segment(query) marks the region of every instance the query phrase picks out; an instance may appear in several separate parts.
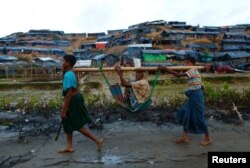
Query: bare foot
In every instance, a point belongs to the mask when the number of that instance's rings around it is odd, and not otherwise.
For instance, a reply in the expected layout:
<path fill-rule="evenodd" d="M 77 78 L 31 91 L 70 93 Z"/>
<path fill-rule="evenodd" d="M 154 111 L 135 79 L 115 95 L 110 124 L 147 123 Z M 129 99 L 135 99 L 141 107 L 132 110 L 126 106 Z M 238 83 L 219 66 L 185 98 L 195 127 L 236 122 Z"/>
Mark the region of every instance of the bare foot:
<path fill-rule="evenodd" d="M 175 143 L 188 143 L 190 140 L 188 138 L 180 137 L 181 138 L 177 138 L 175 141 Z"/>
<path fill-rule="evenodd" d="M 70 153 L 74 152 L 74 149 L 71 147 L 66 147 L 66 148 L 59 150 L 58 153 Z"/>
<path fill-rule="evenodd" d="M 97 145 L 98 151 L 101 151 L 103 143 L 103 139 L 102 138 L 98 140 Z"/>
<path fill-rule="evenodd" d="M 206 146 L 212 143 L 212 140 L 210 139 L 205 139 L 199 142 L 199 144 L 203 146 Z"/>

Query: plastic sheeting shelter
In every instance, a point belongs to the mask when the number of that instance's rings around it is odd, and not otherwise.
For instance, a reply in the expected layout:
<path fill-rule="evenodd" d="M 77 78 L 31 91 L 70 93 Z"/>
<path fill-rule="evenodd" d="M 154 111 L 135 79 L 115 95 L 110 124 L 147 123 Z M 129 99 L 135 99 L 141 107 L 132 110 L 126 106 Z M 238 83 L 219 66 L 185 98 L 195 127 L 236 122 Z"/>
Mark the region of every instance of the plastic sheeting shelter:
<path fill-rule="evenodd" d="M 169 59 L 169 58 L 166 52 L 162 50 L 144 50 L 143 53 L 143 60 L 146 62 L 163 62 Z"/>

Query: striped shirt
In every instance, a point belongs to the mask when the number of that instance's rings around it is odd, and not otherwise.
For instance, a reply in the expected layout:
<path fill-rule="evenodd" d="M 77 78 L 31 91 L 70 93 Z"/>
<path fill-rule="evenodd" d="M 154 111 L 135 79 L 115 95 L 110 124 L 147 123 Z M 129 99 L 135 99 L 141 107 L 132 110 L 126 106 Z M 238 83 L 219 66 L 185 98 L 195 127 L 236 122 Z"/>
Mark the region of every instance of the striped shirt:
<path fill-rule="evenodd" d="M 201 88 L 202 87 L 202 83 L 201 76 L 198 70 L 194 68 L 191 69 L 184 73 L 186 73 L 188 77 L 188 85 L 187 90 L 196 90 Z"/>

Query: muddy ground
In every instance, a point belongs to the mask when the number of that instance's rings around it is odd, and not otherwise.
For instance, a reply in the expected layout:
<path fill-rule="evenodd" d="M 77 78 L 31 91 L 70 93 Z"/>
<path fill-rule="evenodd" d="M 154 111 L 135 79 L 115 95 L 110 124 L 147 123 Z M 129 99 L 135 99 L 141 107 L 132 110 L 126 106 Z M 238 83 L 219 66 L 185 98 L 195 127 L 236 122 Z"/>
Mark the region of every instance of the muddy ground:
<path fill-rule="evenodd" d="M 166 116 L 166 120 L 161 121 L 159 116 L 160 114 L 156 112 L 149 115 L 150 112 L 138 114 L 133 114 L 124 112 L 106 115 L 102 113 L 93 114 L 95 123 L 90 125 L 91 130 L 99 137 L 103 137 L 105 141 L 102 152 L 98 153 L 95 144 L 87 138 L 76 132 L 74 134 L 74 138 L 75 152 L 71 154 L 58 154 L 57 150 L 65 146 L 66 142 L 65 135 L 62 130 L 57 142 L 54 140 L 58 126 L 60 122 L 59 115 L 57 112 L 46 118 L 35 113 L 29 115 L 20 113 L 4 112 L 0 112 L 1 123 L 0 130 L 0 147 L 1 151 L 0 156 L 0 167 L 8 168 L 9 167 L 21 168 L 32 167 L 51 167 L 55 168 L 68 167 L 110 168 L 119 167 L 123 168 L 140 167 L 155 167 L 159 168 L 174 167 L 191 167 L 196 168 L 207 167 L 207 155 L 209 151 L 250 151 L 250 146 L 249 142 L 250 136 L 250 121 L 244 119 L 244 125 L 239 125 L 239 118 L 234 118 L 229 121 L 215 119 L 220 113 L 217 111 L 212 111 L 207 109 L 207 113 L 209 128 L 214 143 L 206 147 L 201 146 L 197 143 L 202 137 L 202 135 L 191 135 L 191 142 L 187 144 L 176 144 L 172 141 L 177 137 L 181 135 L 182 128 L 174 123 L 172 115 Z M 147 115 L 151 117 L 155 116 L 153 120 L 147 120 Z"/>

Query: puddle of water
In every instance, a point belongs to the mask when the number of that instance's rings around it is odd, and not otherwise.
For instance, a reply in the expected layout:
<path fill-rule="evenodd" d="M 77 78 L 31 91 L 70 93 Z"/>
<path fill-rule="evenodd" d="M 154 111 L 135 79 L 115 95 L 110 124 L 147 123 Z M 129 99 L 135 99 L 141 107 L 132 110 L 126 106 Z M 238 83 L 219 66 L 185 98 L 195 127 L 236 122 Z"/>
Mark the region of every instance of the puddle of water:
<path fill-rule="evenodd" d="M 118 164 L 123 162 L 121 158 L 122 157 L 116 156 L 105 156 L 101 158 L 101 161 L 105 164 Z"/>
<path fill-rule="evenodd" d="M 123 163 L 123 161 L 121 157 L 119 156 L 113 156 L 115 155 L 111 156 L 110 155 L 108 156 L 101 156 L 96 160 L 92 161 L 95 163 L 103 164 L 107 165 L 118 164 Z"/>
<path fill-rule="evenodd" d="M 112 155 L 104 156 L 99 155 L 98 157 L 99 158 L 94 160 L 86 159 L 77 159 L 78 162 L 84 162 L 92 164 L 98 164 L 111 165 L 124 163 L 124 160 L 119 156 Z"/>

